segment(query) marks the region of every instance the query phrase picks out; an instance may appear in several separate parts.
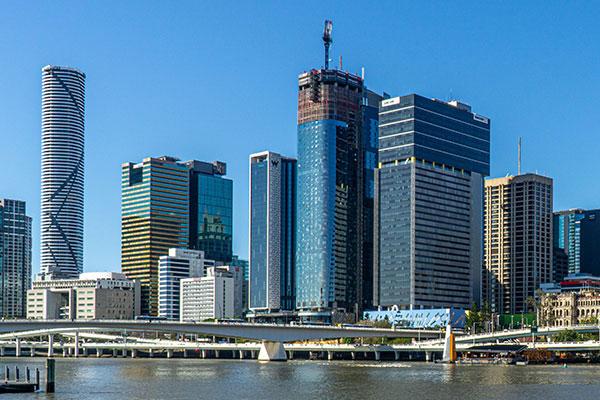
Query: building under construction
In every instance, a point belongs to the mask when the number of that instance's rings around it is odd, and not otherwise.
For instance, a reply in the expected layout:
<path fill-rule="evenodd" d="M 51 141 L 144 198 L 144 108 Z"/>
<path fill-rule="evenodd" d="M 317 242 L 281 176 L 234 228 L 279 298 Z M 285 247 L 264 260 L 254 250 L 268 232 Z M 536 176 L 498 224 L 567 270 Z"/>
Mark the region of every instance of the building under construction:
<path fill-rule="evenodd" d="M 308 318 L 329 319 L 333 311 L 356 315 L 365 307 L 369 306 L 371 282 L 373 223 L 373 171 L 377 163 L 377 110 L 382 97 L 366 89 L 363 77 L 338 69 L 329 69 L 329 47 L 331 43 L 331 22 L 326 20 L 323 38 L 325 47 L 325 67 L 302 73 L 298 79 L 298 180 L 297 289 L 297 306 L 301 316 Z"/>

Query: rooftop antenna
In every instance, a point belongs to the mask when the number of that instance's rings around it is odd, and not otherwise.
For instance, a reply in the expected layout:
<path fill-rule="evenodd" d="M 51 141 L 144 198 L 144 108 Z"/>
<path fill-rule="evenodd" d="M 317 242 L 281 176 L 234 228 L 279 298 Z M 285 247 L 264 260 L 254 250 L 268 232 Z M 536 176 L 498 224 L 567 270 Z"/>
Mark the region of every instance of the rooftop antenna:
<path fill-rule="evenodd" d="M 324 26 L 323 39 L 325 50 L 325 69 L 329 69 L 329 48 L 333 40 L 332 39 L 332 21 L 330 20 L 325 20 Z"/>
<path fill-rule="evenodd" d="M 365 76 L 365 69 L 363 66 L 361 69 L 361 77 L 364 82 Z"/>
<path fill-rule="evenodd" d="M 339 58 L 339 69 L 342 70 L 343 70 L 342 55 L 340 55 Z"/>
<path fill-rule="evenodd" d="M 521 162 L 522 144 L 522 137 L 519 137 L 518 142 L 518 175 L 521 175 Z"/>

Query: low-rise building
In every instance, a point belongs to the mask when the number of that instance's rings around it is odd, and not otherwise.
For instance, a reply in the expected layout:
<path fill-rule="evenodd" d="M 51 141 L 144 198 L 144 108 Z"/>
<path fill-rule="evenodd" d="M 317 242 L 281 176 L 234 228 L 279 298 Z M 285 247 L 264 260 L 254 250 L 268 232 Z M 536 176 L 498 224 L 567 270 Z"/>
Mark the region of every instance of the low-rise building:
<path fill-rule="evenodd" d="M 589 289 L 585 289 L 580 291 L 568 291 L 557 293 L 546 293 L 541 296 L 541 303 L 538 312 L 538 321 L 541 326 L 570 327 L 574 325 L 585 324 L 597 324 L 600 319 L 600 291 Z"/>
<path fill-rule="evenodd" d="M 131 319 L 140 314 L 140 287 L 139 282 L 127 279 L 124 274 L 109 272 L 81 273 L 78 279 L 39 279 L 33 282 L 33 287 L 27 293 L 27 318 L 32 319 Z"/>
<path fill-rule="evenodd" d="M 220 270 L 214 267 L 207 268 L 206 276 L 182 279 L 180 281 L 181 286 L 180 291 L 180 302 L 181 306 L 180 313 L 180 321 L 201 321 L 209 319 L 229 319 L 234 318 L 234 278 L 229 272 Z"/>
<path fill-rule="evenodd" d="M 206 259 L 204 251 L 179 248 L 170 248 L 168 254 L 159 258 L 159 316 L 174 320 L 180 320 L 180 280 L 185 278 L 205 276 L 207 268 L 215 266 L 215 261 Z"/>

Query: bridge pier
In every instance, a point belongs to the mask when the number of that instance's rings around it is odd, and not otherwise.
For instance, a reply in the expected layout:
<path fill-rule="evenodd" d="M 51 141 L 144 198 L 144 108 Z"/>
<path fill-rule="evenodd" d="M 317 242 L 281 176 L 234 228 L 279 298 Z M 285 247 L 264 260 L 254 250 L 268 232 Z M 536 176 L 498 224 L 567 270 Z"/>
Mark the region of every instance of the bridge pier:
<path fill-rule="evenodd" d="M 220 358 L 220 352 L 219 350 L 215 350 L 214 352 L 215 356 L 215 358 L 218 358 L 216 359 Z"/>
<path fill-rule="evenodd" d="M 201 357 L 202 359 L 206 359 L 207 355 L 207 350 L 203 349 L 201 351 Z"/>
<path fill-rule="evenodd" d="M 47 355 L 49 358 L 53 357 L 54 353 L 54 337 L 53 335 L 49 335 L 48 338 L 48 351 Z"/>
<path fill-rule="evenodd" d="M 137 356 L 137 351 L 136 349 L 132 349 L 131 352 L 131 358 L 136 358 Z"/>
<path fill-rule="evenodd" d="M 283 345 L 281 342 L 277 342 L 263 341 L 260 350 L 258 357 L 258 361 L 266 362 L 271 361 L 287 361 L 287 356 Z"/>
<path fill-rule="evenodd" d="M 0 347 L 0 357 L 4 357 L 5 355 L 5 349 L 4 347 Z"/>
<path fill-rule="evenodd" d="M 20 338 L 16 338 L 15 345 L 15 355 L 16 357 L 20 357 L 21 355 L 21 340 Z"/>
<path fill-rule="evenodd" d="M 373 352 L 375 353 L 375 359 L 376 361 L 380 361 L 381 359 L 381 353 L 378 351 Z"/>
<path fill-rule="evenodd" d="M 394 355 L 395 361 L 398 361 L 400 358 L 400 352 L 396 351 L 394 351 Z"/>
<path fill-rule="evenodd" d="M 154 356 L 154 354 L 153 349 L 148 349 L 148 354 L 149 358 L 153 358 Z"/>
<path fill-rule="evenodd" d="M 32 342 L 30 349 L 30 356 L 33 357 L 35 356 L 35 347 Z"/>
<path fill-rule="evenodd" d="M 351 356 L 352 360 L 356 360 L 356 353 L 352 351 L 351 354 Z"/>
<path fill-rule="evenodd" d="M 102 357 L 103 354 L 103 350 L 99 348 L 97 348 L 96 351 L 96 357 L 98 358 Z"/>
<path fill-rule="evenodd" d="M 113 356 L 115 359 L 118 355 L 118 351 L 115 347 L 113 350 Z"/>
<path fill-rule="evenodd" d="M 432 358 L 432 354 L 434 354 L 430 351 L 426 351 L 425 354 L 426 362 L 430 362 L 433 361 Z"/>
<path fill-rule="evenodd" d="M 188 356 L 187 350 L 185 349 L 184 348 L 182 354 L 183 358 L 187 358 Z"/>
<path fill-rule="evenodd" d="M 252 359 L 255 359 L 256 357 L 256 352 L 255 350 L 251 350 L 250 353 Z"/>
<path fill-rule="evenodd" d="M 327 354 L 327 359 L 330 361 L 334 359 L 334 352 L 332 351 L 328 351 Z"/>
<path fill-rule="evenodd" d="M 68 354 L 67 352 L 67 348 L 65 347 L 63 347 L 63 358 L 66 358 Z"/>
<path fill-rule="evenodd" d="M 172 349 L 168 349 L 167 352 L 167 358 L 173 358 L 173 351 Z"/>
<path fill-rule="evenodd" d="M 293 360 L 294 356 L 294 352 L 295 351 L 292 350 L 288 351 L 288 358 L 289 360 Z"/>
<path fill-rule="evenodd" d="M 79 345 L 79 331 L 77 331 L 75 332 L 74 353 L 74 357 L 78 358 L 80 350 Z"/>
<path fill-rule="evenodd" d="M 82 350 L 81 348 L 83 356 L 86 357 L 88 356 L 88 348 L 86 347 L 82 347 Z"/>

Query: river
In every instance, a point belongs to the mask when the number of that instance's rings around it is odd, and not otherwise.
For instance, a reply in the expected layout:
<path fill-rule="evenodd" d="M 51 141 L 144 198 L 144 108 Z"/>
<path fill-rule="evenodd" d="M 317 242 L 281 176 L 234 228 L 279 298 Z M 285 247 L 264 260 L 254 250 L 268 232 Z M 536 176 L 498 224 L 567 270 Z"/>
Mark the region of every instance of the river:
<path fill-rule="evenodd" d="M 600 394 L 600 365 L 569 365 L 567 369 L 557 365 L 519 366 L 444 365 L 416 362 L 307 361 L 299 360 L 261 364 L 254 360 L 145 359 L 94 358 L 66 359 L 56 360 L 56 391 L 54 395 L 39 394 L 0 395 L 0 399 L 38 399 L 93 400 L 114 399 L 141 400 L 164 399 L 207 399 L 230 400 L 253 399 L 296 399 L 300 400 L 319 399 L 357 400 L 370 399 L 413 399 L 417 400 L 470 399 L 596 399 Z M 2 358 L 0 367 L 17 365 L 43 368 L 44 358 Z"/>

